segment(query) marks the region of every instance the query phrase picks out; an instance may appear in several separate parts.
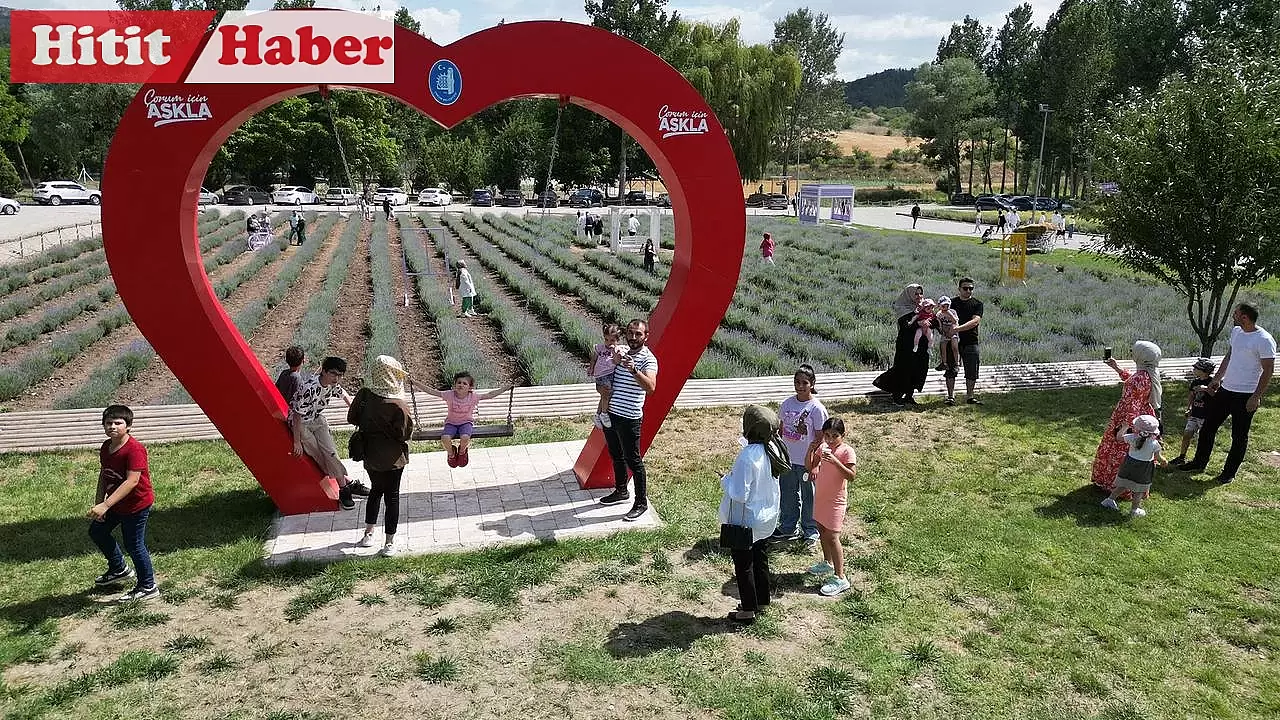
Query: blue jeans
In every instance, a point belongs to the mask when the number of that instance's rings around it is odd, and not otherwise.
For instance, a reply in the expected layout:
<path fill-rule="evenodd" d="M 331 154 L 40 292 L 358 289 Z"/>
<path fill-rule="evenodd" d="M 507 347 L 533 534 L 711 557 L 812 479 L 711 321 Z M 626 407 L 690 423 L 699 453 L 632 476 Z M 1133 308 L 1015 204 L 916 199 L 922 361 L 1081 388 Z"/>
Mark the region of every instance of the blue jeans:
<path fill-rule="evenodd" d="M 150 555 L 145 544 L 146 523 L 152 508 L 148 507 L 136 513 L 130 514 L 122 514 L 109 511 L 102 521 L 91 521 L 88 534 L 109 562 L 109 572 L 117 572 L 123 570 L 126 566 L 119 547 L 112 535 L 113 530 L 119 524 L 125 550 L 133 561 L 138 588 L 151 588 L 154 584 L 154 574 Z"/>
<path fill-rule="evenodd" d="M 814 495 L 814 483 L 804 481 L 803 476 L 806 471 L 803 465 L 792 464 L 790 471 L 784 473 L 780 479 L 781 502 L 778 534 L 791 535 L 799 525 L 806 539 L 818 538 L 818 526 L 813 517 Z"/>

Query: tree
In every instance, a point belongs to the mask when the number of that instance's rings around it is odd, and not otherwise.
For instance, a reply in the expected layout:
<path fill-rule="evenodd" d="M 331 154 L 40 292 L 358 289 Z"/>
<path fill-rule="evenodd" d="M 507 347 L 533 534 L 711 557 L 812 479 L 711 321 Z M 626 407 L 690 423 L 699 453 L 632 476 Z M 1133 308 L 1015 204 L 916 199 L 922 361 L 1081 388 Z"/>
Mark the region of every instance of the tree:
<path fill-rule="evenodd" d="M 739 37 L 739 26 L 736 19 L 722 25 L 684 24 L 673 62 L 708 102 L 724 128 L 735 155 L 742 176 L 748 180 L 758 180 L 773 157 L 776 137 L 784 136 L 786 111 L 794 102 L 801 79 L 799 61 L 789 53 L 779 53 L 764 45 L 744 46 Z"/>
<path fill-rule="evenodd" d="M 923 65 L 917 71 L 915 80 L 907 85 L 907 108 L 913 116 L 908 127 L 912 135 L 924 139 L 922 154 L 935 160 L 938 165 L 947 171 L 951 192 L 958 191 L 961 177 L 961 143 L 967 141 L 970 121 L 985 115 L 991 103 L 990 85 L 986 77 L 971 59 L 962 57 Z"/>
<path fill-rule="evenodd" d="M 408 9 L 402 6 L 397 9 L 393 19 L 394 23 L 416 33 L 421 34 L 421 23 L 411 15 Z"/>
<path fill-rule="evenodd" d="M 29 166 L 38 177 L 73 177 L 84 167 L 97 171 L 101 169 L 109 145 L 125 109 L 133 100 L 138 90 L 138 85 L 118 84 L 50 84 L 25 86 L 25 93 L 30 112 L 30 131 L 25 145 Z"/>
<path fill-rule="evenodd" d="M 1037 49 L 1041 34 L 1033 23 L 1033 9 L 1029 3 L 1023 3 L 1006 14 L 1004 23 L 996 34 L 988 62 L 988 72 L 993 84 L 994 113 L 1003 120 L 1003 141 L 1001 157 L 1007 159 L 1009 155 L 1009 130 L 1025 106 L 1027 97 L 1033 95 L 1036 87 L 1033 81 Z M 1007 162 L 1002 164 L 1001 193 L 1005 190 L 1004 166 Z"/>
<path fill-rule="evenodd" d="M 844 102 L 844 83 L 836 79 L 836 64 L 843 49 L 844 34 L 836 32 L 825 13 L 815 14 L 805 7 L 788 14 L 774 25 L 774 38 L 770 46 L 775 52 L 791 54 L 796 57 L 801 71 L 800 84 L 787 119 L 791 130 L 778 148 L 785 175 L 789 159 L 795 155 L 796 147 L 825 137 L 829 132 L 839 129 L 846 106 Z"/>
<path fill-rule="evenodd" d="M 1187 316 L 1202 345 L 1201 355 L 1209 356 L 1227 323 L 1240 290 L 1280 273 L 1280 228 L 1272 219 L 1274 199 L 1280 191 L 1280 127 L 1275 120 L 1275 108 L 1280 106 L 1280 62 L 1276 46 L 1261 54 L 1226 40 L 1214 40 L 1195 55 L 1191 72 L 1167 77 L 1155 92 L 1145 95 L 1135 92 L 1112 104 L 1097 126 L 1099 164 L 1106 177 L 1118 183 L 1120 192 L 1102 201 L 1101 218 L 1109 231 L 1104 243 L 1125 265 L 1163 280 L 1186 298 Z"/>
<path fill-rule="evenodd" d="M 988 58 L 988 46 L 991 41 L 991 29 L 982 25 L 980 21 L 966 15 L 962 21 L 951 26 L 948 36 L 939 42 L 936 61 L 940 63 L 953 58 L 968 58 L 981 68 L 986 65 Z"/>
<path fill-rule="evenodd" d="M 158 10 L 166 11 L 171 10 L 211 10 L 215 11 L 242 10 L 247 6 L 249 0 L 117 0 L 117 4 L 122 10 L 133 11 Z"/>

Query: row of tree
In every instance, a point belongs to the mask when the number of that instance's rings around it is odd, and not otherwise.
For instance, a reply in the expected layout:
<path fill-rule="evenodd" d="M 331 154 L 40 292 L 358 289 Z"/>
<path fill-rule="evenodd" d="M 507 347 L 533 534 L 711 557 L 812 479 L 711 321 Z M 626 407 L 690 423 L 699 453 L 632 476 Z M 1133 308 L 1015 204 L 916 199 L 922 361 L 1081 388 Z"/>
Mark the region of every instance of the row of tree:
<path fill-rule="evenodd" d="M 460 190 L 490 186 L 517 187 L 523 178 L 534 178 L 539 192 L 545 184 L 557 120 L 560 128 L 551 178 L 562 186 L 594 185 L 653 175 L 653 164 L 616 125 L 573 104 L 561 110 L 553 99 L 519 99 L 489 109 L 448 132 L 398 102 L 374 94 L 348 91 L 286 99 L 253 116 L 225 142 L 209 167 L 205 185 L 217 187 L 236 180 L 262 185 L 278 182 L 309 184 L 325 178 L 333 185 L 364 182 L 418 187 L 441 184 Z M 774 41 L 767 45 L 744 44 L 736 19 L 720 25 L 689 22 L 665 10 L 665 0 L 586 0 L 585 9 L 593 24 L 647 46 L 677 68 L 706 98 L 726 130 L 744 179 L 760 179 L 770 164 L 821 150 L 824 134 L 838 126 L 846 110 L 834 69 L 844 41 L 824 15 L 798 9 L 776 24 Z M 20 181 L 11 154 L 28 182 L 99 173 L 115 126 L 138 88 L 125 85 L 8 85 L 6 76 L 0 92 L 0 191 L 13 192 Z M 204 8 L 221 11 L 244 8 L 247 0 L 118 0 L 124 10 Z M 421 33 L 420 25 L 403 7 L 394 15 L 397 23 Z M 277 0 L 276 9 L 310 7 L 315 0 Z"/>

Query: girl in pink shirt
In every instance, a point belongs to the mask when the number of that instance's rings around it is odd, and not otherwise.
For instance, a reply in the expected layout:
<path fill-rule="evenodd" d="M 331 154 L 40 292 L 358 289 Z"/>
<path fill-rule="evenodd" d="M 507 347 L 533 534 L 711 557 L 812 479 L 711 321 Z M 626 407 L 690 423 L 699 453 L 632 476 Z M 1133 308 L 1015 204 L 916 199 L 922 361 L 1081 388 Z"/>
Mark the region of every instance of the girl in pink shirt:
<path fill-rule="evenodd" d="M 466 466 L 469 461 L 468 451 L 476 409 L 480 401 L 495 397 L 511 390 L 512 386 L 501 387 L 482 395 L 474 392 L 475 378 L 466 371 L 455 374 L 452 390 L 439 391 L 432 388 L 423 388 L 424 392 L 438 397 L 444 400 L 448 409 L 441 438 L 442 448 L 447 452 L 447 461 L 450 467 Z M 459 439 L 459 445 L 454 445 L 454 438 Z"/>

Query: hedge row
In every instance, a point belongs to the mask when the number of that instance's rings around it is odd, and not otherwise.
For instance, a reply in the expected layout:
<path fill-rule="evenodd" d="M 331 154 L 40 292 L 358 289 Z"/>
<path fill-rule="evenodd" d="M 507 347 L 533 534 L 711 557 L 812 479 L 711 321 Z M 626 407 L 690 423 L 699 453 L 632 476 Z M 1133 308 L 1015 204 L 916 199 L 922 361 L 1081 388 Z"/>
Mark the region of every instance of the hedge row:
<path fill-rule="evenodd" d="M 102 249 L 102 240 L 100 236 L 95 236 L 49 249 L 37 255 L 30 259 L 0 266 L 0 294 L 4 294 L 17 287 L 12 287 L 7 283 L 11 278 L 26 275 L 51 265 L 62 263 L 79 257 L 85 253 Z"/>
<path fill-rule="evenodd" d="M 517 307 L 505 297 L 493 291 L 486 278 L 475 267 L 473 275 L 477 286 L 480 307 L 499 327 L 505 344 L 514 352 L 530 382 L 536 385 L 583 383 L 590 381 L 585 369 L 586 351 L 577 359 L 548 336 L 547 332 L 527 310 Z M 591 322 L 581 318 L 569 320 L 564 307 L 537 292 L 534 280 L 469 230 L 458 218 L 441 215 L 440 220 L 456 238 L 463 239 L 486 267 L 501 277 L 507 286 L 523 295 L 529 304 L 545 310 L 559 311 L 565 318 L 570 330 L 580 339 L 592 335 Z M 462 253 L 452 238 L 441 238 L 442 250 L 446 257 L 460 257 Z"/>
<path fill-rule="evenodd" d="M 0 304 L 0 323 L 24 314 L 35 307 L 72 291 L 97 282 L 110 275 L 108 266 L 104 263 L 95 263 L 71 275 L 54 282 L 45 283 L 35 292 L 23 297 L 15 298 Z"/>
<path fill-rule="evenodd" d="M 0 368 L 0 401 L 12 399 L 37 383 L 51 376 L 55 370 L 83 352 L 89 346 L 115 329 L 130 323 L 130 319 L 126 310 L 121 306 L 106 313 L 90 326 L 79 331 L 61 336 L 52 342 L 50 346 L 27 356 L 17 366 Z"/>
<path fill-rule="evenodd" d="M 383 214 L 377 214 L 373 223 L 373 229 L 369 244 L 369 261 L 373 295 L 366 334 L 368 338 L 366 346 L 365 379 L 367 379 L 377 357 L 383 354 L 400 359 L 401 355 L 397 334 L 396 313 L 393 295 L 394 284 L 390 256 L 390 241 L 388 224 Z"/>
<path fill-rule="evenodd" d="M 294 252 L 282 266 L 275 280 L 264 297 L 251 303 L 240 311 L 233 321 L 243 337 L 248 337 L 261 323 L 269 311 L 282 303 L 307 266 L 318 254 L 323 244 L 339 218 L 336 214 L 326 214 L 317 222 L 305 243 Z M 316 213 L 310 212 L 307 218 L 308 226 L 316 220 Z"/>
<path fill-rule="evenodd" d="M 406 261 L 412 273 L 415 292 L 423 311 L 435 326 L 440 359 L 441 373 L 439 378 L 417 378 L 423 382 L 435 382 L 440 389 L 451 385 L 453 376 L 459 372 L 470 372 L 475 379 L 478 387 L 495 387 L 499 381 L 485 357 L 485 352 L 477 343 L 463 321 L 457 318 L 447 289 L 453 282 L 453 278 L 447 275 L 443 277 L 432 274 L 429 254 L 425 244 L 426 231 L 419 228 L 409 234 L 402 230 L 401 242 Z"/>
<path fill-rule="evenodd" d="M 144 340 L 137 340 L 110 362 L 95 369 L 76 390 L 56 400 L 53 404 L 54 409 L 63 409 L 105 406 L 113 401 L 120 386 L 136 378 L 153 362 L 156 356 L 153 348 Z M 220 294 L 219 298 L 224 299 L 233 291 L 264 267 L 282 252 L 284 239 L 278 235 L 275 243 L 257 252 L 255 257 L 229 279 L 215 284 L 215 291 L 224 290 L 226 294 Z M 227 235 L 223 246 L 235 248 L 237 236 L 243 239 L 243 234 L 232 225 L 222 229 Z M 280 226 L 280 221 L 288 215 L 281 213 L 276 216 L 276 227 Z"/>
<path fill-rule="evenodd" d="M 104 254 L 100 247 L 96 250 L 91 249 L 79 254 L 73 258 L 41 266 L 26 273 L 13 274 L 0 280 L 0 297 L 26 287 L 79 272 L 83 269 L 104 263 Z"/>

